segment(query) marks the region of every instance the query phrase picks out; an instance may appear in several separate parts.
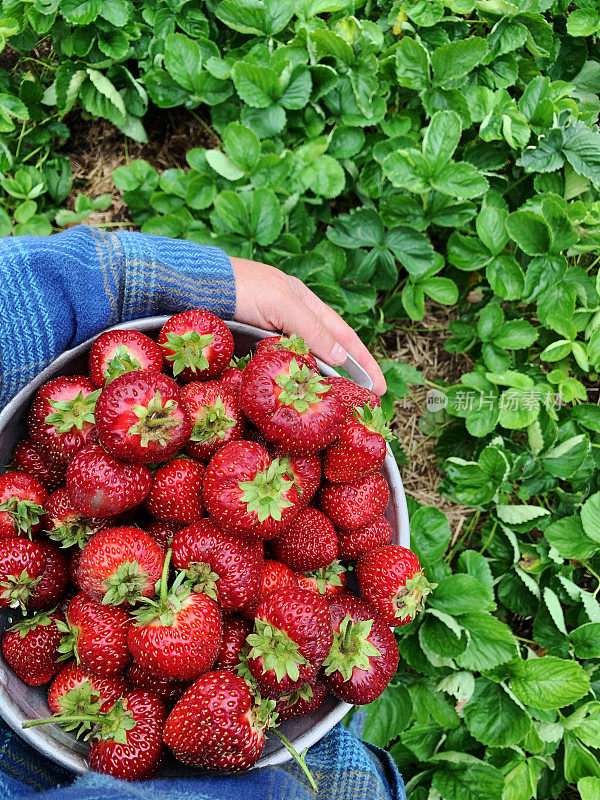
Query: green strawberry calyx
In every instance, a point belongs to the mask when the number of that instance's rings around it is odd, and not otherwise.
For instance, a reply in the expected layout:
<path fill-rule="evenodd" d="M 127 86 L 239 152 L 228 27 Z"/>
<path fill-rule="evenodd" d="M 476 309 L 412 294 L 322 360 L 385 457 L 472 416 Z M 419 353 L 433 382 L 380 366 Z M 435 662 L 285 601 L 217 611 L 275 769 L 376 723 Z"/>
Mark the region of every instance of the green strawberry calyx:
<path fill-rule="evenodd" d="M 299 667 L 309 663 L 305 657 L 300 653 L 298 644 L 283 631 L 263 619 L 255 618 L 255 632 L 248 635 L 247 641 L 250 646 L 248 657 L 253 659 L 262 658 L 262 666 L 263 674 L 269 671 L 274 671 L 277 681 L 281 681 L 287 676 L 293 681 L 297 681 L 299 677 Z"/>
<path fill-rule="evenodd" d="M 111 360 L 106 363 L 103 376 L 107 385 L 117 377 L 127 372 L 141 370 L 141 364 L 136 358 L 131 355 L 126 345 L 119 345 L 116 349 L 114 355 Z"/>
<path fill-rule="evenodd" d="M 186 581 L 186 571 L 180 571 L 170 589 L 167 585 L 172 552 L 170 548 L 166 554 L 161 578 L 156 585 L 156 591 L 158 595 L 157 599 L 142 597 L 140 603 L 140 607 L 130 613 L 134 619 L 133 624 L 141 627 L 146 626 L 158 621 L 162 627 L 172 627 L 175 623 L 177 616 L 181 612 L 184 601 L 191 595 L 192 589 Z"/>
<path fill-rule="evenodd" d="M 7 513 L 11 519 L 16 530 L 17 534 L 24 534 L 31 538 L 32 534 L 32 528 L 40 522 L 40 518 L 46 513 L 45 507 L 30 500 L 20 498 L 12 496 L 0 504 L 0 510 Z"/>
<path fill-rule="evenodd" d="M 282 350 L 286 350 L 297 354 L 306 355 L 310 352 L 309 348 L 304 339 L 293 333 L 289 335 L 281 337 L 278 342 L 274 344 L 275 349 Z"/>
<path fill-rule="evenodd" d="M 190 439 L 189 441 L 203 443 L 217 437 L 221 439 L 227 435 L 227 431 L 236 424 L 236 420 L 228 417 L 226 407 L 221 398 L 218 398 L 213 405 L 203 405 L 205 412 L 203 417 L 195 422 Z"/>
<path fill-rule="evenodd" d="M 320 594 L 325 595 L 328 585 L 342 587 L 342 580 L 340 576 L 347 571 L 340 561 L 336 559 L 331 564 L 312 571 L 302 573 L 305 577 L 314 579 Z"/>
<path fill-rule="evenodd" d="M 239 357 L 233 356 L 231 360 L 228 368 L 235 368 L 241 371 L 243 371 L 251 360 L 251 354 L 247 354 L 247 355 Z"/>
<path fill-rule="evenodd" d="M 137 560 L 130 562 L 126 561 L 119 564 L 116 571 L 105 579 L 103 583 L 107 590 L 102 600 L 102 604 L 117 606 L 125 602 L 132 605 L 140 600 L 143 596 L 143 592 L 146 587 L 149 573 L 141 568 Z"/>
<path fill-rule="evenodd" d="M 174 416 L 173 412 L 177 409 L 178 403 L 174 400 L 170 399 L 163 403 L 160 391 L 156 391 L 155 396 L 151 398 L 147 405 L 137 405 L 133 407 L 133 412 L 138 419 L 128 430 L 128 435 L 140 435 L 140 446 L 147 447 L 152 442 L 157 442 L 164 447 L 173 439 L 172 429 L 180 425 L 180 419 Z"/>
<path fill-rule="evenodd" d="M 323 664 L 326 676 L 339 671 L 344 681 L 351 680 L 354 668 L 367 671 L 371 669 L 371 657 L 381 656 L 381 651 L 369 641 L 373 620 L 365 620 L 358 622 L 354 622 L 350 614 L 346 614 L 339 627 L 339 631 L 334 631 L 334 637 L 331 649 Z"/>
<path fill-rule="evenodd" d="M 102 712 L 75 714 L 55 714 L 53 717 L 27 721 L 22 724 L 23 729 L 38 725 L 54 723 L 65 727 L 70 724 L 87 723 L 92 729 L 85 738 L 97 738 L 105 740 L 111 740 L 116 743 L 127 744 L 127 731 L 132 730 L 136 724 L 132 712 L 127 709 L 127 699 L 120 698 L 107 712 Z"/>
<path fill-rule="evenodd" d="M 89 540 L 99 529 L 99 525 L 95 525 L 79 516 L 73 516 L 73 517 L 51 529 L 46 531 L 49 538 L 58 543 L 61 548 L 68 548 L 76 546 L 82 550 Z"/>
<path fill-rule="evenodd" d="M 59 434 L 68 432 L 74 427 L 81 431 L 86 423 L 93 425 L 95 421 L 94 414 L 96 402 L 101 392 L 101 388 L 84 396 L 81 390 L 74 399 L 70 400 L 57 401 L 50 399 L 49 404 L 55 410 L 45 418 L 45 424 L 53 426 Z"/>
<path fill-rule="evenodd" d="M 363 407 L 357 406 L 353 407 L 353 415 L 367 430 L 380 435 L 387 441 L 391 441 L 395 436 L 387 426 L 383 411 L 379 405 L 372 409 L 366 402 Z"/>
<path fill-rule="evenodd" d="M 2 581 L 0 581 L 0 597 L 9 600 L 9 606 L 12 608 L 20 608 L 25 614 L 27 602 L 33 593 L 37 584 L 41 581 L 41 576 L 32 579 L 25 568 L 19 575 L 9 575 Z"/>
<path fill-rule="evenodd" d="M 214 572 L 210 564 L 206 562 L 191 562 L 185 571 L 186 575 L 186 581 L 188 581 L 194 592 L 206 594 L 217 602 L 218 600 L 218 594 L 217 583 L 220 577 L 218 573 Z"/>
<path fill-rule="evenodd" d="M 402 620 L 409 617 L 413 617 L 422 609 L 424 598 L 433 591 L 437 584 L 429 582 L 421 570 L 414 575 L 406 580 L 405 584 L 400 588 L 393 598 L 393 603 L 396 609 L 395 616 Z"/>
<path fill-rule="evenodd" d="M 286 709 L 290 708 L 302 699 L 309 703 L 313 696 L 313 688 L 307 683 L 301 686 L 287 692 L 285 692 L 279 696 L 278 701 L 285 704 Z"/>
<path fill-rule="evenodd" d="M 70 689 L 59 698 L 61 712 L 55 714 L 54 720 L 61 725 L 68 731 L 76 731 L 76 736 L 81 736 L 91 730 L 93 726 L 92 722 L 72 720 L 64 722 L 65 718 L 97 716 L 103 704 L 100 693 L 92 690 L 92 686 L 88 681 L 79 686 Z"/>
<path fill-rule="evenodd" d="M 266 470 L 258 472 L 252 480 L 239 482 L 238 486 L 242 492 L 241 499 L 246 505 L 248 513 L 256 512 L 260 523 L 270 518 L 280 522 L 283 509 L 291 507 L 295 504 L 286 496 L 294 484 L 294 481 L 289 479 L 290 471 L 289 459 L 274 459 Z"/>
<path fill-rule="evenodd" d="M 160 345 L 167 351 L 166 359 L 172 363 L 173 375 L 176 376 L 187 368 L 195 372 L 201 372 L 209 369 L 209 360 L 203 351 L 213 343 L 215 338 L 214 334 L 201 334 L 197 331 L 189 331 L 182 334 L 168 333 L 166 342 Z"/>
<path fill-rule="evenodd" d="M 300 414 L 306 412 L 311 406 L 319 403 L 322 396 L 330 390 L 330 386 L 316 373 L 305 364 L 299 365 L 296 359 L 291 359 L 287 373 L 275 376 L 275 383 L 281 390 L 277 398 L 280 403 L 292 407 Z"/>
<path fill-rule="evenodd" d="M 30 632 L 34 630 L 39 626 L 48 626 L 57 622 L 58 621 L 51 616 L 56 610 L 56 608 L 42 611 L 15 624 L 7 629 L 11 632 L 18 632 L 21 639 L 25 637 Z"/>
<path fill-rule="evenodd" d="M 57 649 L 60 654 L 56 661 L 63 661 L 72 658 L 74 658 L 78 666 L 80 663 L 80 659 L 77 646 L 79 633 L 79 628 L 74 626 L 67 620 L 57 620 L 56 623 L 58 630 L 63 633 L 60 643 Z"/>

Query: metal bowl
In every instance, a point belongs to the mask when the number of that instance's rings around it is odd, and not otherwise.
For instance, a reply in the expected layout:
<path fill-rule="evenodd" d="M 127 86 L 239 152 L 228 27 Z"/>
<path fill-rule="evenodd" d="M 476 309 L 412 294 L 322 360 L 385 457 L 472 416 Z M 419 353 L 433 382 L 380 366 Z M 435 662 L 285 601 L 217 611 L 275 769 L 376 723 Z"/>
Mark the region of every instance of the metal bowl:
<path fill-rule="evenodd" d="M 86 758 L 87 746 L 57 725 L 49 725 L 22 729 L 22 722 L 51 715 L 47 703 L 47 687 L 30 687 L 18 678 L 6 664 L 0 650 L 0 715 L 18 734 L 40 753 L 60 765 L 81 774 L 89 769 Z M 0 463 L 4 470 L 17 444 L 26 433 L 27 412 L 34 395 L 43 384 L 59 375 L 80 374 L 87 371 L 87 354 L 95 337 L 61 355 L 13 398 L 0 413 Z M 299 752 L 319 741 L 341 720 L 352 706 L 329 695 L 319 709 L 309 716 L 290 720 L 281 725 L 281 730 Z M 399 472 L 394 458 L 389 448 L 382 472 L 390 485 L 390 499 L 386 513 L 393 530 L 393 542 L 408 547 L 410 542 L 409 524 L 406 500 Z M 274 334 L 251 326 L 235 322 L 226 322 L 234 335 L 237 356 L 248 354 L 258 341 Z M 285 763 L 292 757 L 277 737 L 268 738 L 263 754 L 255 767 Z M 169 317 L 161 316 L 137 320 L 115 326 L 115 328 L 136 329 L 155 337 Z M 371 389 L 372 383 L 368 374 L 350 357 L 343 368 L 359 384 Z M 194 773 L 193 769 L 173 760 L 167 760 L 160 773 L 162 777 Z M 0 634 L 19 615 L 5 610 L 0 613 Z M 318 363 L 323 376 L 332 376 L 338 373 L 323 362 Z"/>

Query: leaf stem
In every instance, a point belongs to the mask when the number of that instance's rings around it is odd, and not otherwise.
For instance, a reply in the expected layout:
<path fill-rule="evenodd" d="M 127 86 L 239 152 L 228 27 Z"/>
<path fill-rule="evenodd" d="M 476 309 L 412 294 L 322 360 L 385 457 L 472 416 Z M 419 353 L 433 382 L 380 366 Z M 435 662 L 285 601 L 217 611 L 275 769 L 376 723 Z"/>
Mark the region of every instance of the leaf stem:
<path fill-rule="evenodd" d="M 283 743 L 288 751 L 297 762 L 298 763 L 308 779 L 313 790 L 318 793 L 318 787 L 315 780 L 306 764 L 305 759 L 308 751 L 307 747 L 300 755 L 297 751 L 285 736 L 274 728 L 272 731 Z"/>
<path fill-rule="evenodd" d="M 480 554 L 483 554 L 487 549 L 491 543 L 495 535 L 496 530 L 498 525 L 498 521 L 495 521 L 489 536 L 487 540 L 483 546 L 479 551 Z"/>

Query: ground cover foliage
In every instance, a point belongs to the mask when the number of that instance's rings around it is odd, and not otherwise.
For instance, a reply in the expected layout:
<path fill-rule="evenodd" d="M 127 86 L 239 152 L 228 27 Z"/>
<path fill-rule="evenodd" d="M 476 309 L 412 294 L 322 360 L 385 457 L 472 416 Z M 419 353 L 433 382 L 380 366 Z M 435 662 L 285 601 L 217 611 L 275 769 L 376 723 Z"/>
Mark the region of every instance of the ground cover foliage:
<path fill-rule="evenodd" d="M 7 57 L 0 75 L 0 234 L 44 234 L 108 206 L 111 198 L 80 195 L 67 211 L 63 206 L 73 187 L 69 163 L 60 153 L 73 108 L 109 120 L 127 136 L 142 141 L 152 108 L 187 108 L 215 132 L 219 147 L 188 151 L 188 168 L 159 172 L 146 160 L 133 161 L 113 173 L 133 221 L 142 230 L 220 246 L 230 253 L 273 263 L 302 278 L 372 345 L 405 320 L 420 320 L 428 298 L 459 309 L 446 349 L 471 356 L 474 366 L 455 386 L 432 380 L 433 401 L 424 423 L 436 440 L 444 496 L 475 511 L 456 542 L 441 511 L 411 503 L 413 546 L 437 588 L 417 621 L 398 631 L 402 663 L 391 687 L 367 710 L 365 738 L 390 750 L 408 782 L 410 800 L 522 800 L 578 796 L 586 800 L 600 797 L 600 411 L 597 388 L 600 365 L 600 287 L 596 254 L 600 245 L 599 8 L 595 0 L 420 0 L 413 2 L 246 0 L 3 0 L 0 39 Z M 425 382 L 416 369 L 388 360 L 383 363 L 390 389 L 384 405 L 389 416 L 409 385 Z"/>

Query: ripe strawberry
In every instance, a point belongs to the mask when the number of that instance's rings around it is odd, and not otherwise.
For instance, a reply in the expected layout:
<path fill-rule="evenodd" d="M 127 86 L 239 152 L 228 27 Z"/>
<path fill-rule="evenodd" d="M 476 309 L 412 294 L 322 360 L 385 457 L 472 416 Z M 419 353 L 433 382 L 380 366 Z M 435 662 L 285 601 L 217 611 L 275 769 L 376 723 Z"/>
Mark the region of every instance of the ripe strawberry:
<path fill-rule="evenodd" d="M 157 676 L 149 672 L 135 662 L 132 662 L 126 670 L 124 674 L 128 682 L 133 688 L 140 689 L 145 689 L 155 694 L 164 701 L 167 702 L 179 699 L 189 686 L 189 682 L 174 680 Z"/>
<path fill-rule="evenodd" d="M 79 586 L 78 581 L 77 575 L 78 567 L 82 552 L 83 549 L 75 548 L 70 552 L 69 563 L 69 576 L 72 582 L 76 588 L 80 591 L 81 587 Z"/>
<path fill-rule="evenodd" d="M 262 545 L 246 541 L 221 529 L 211 520 L 206 519 L 185 528 L 174 537 L 172 545 L 172 563 L 177 570 L 186 570 L 186 577 L 195 592 L 203 592 L 216 601 L 221 608 L 228 611 L 239 610 L 256 595 L 259 589 L 264 564 Z"/>
<path fill-rule="evenodd" d="M 0 540 L 0 608 L 21 608 L 24 612 L 46 567 L 46 559 L 42 547 L 37 543 L 21 538 L 6 538 Z"/>
<path fill-rule="evenodd" d="M 324 598 L 312 592 L 297 587 L 283 587 L 272 592 L 258 604 L 255 617 L 255 632 L 249 635 L 247 640 L 249 645 L 248 666 L 255 679 L 272 690 L 282 692 L 298 687 L 314 679 L 318 670 L 329 652 L 333 637 L 328 605 Z"/>
<path fill-rule="evenodd" d="M 389 522 L 383 515 L 369 524 L 353 530 L 338 529 L 339 558 L 344 559 L 357 559 L 365 553 L 377 547 L 389 544 L 392 539 L 392 530 Z"/>
<path fill-rule="evenodd" d="M 68 663 L 56 676 L 50 687 L 48 694 L 48 704 L 53 714 L 72 715 L 85 715 L 97 713 L 105 703 L 113 703 L 130 689 L 128 682 L 121 676 L 107 677 L 99 676 L 79 666 L 73 661 Z M 82 732 L 91 728 L 91 723 L 74 723 L 70 725 L 65 723 L 65 730 L 71 730 L 81 726 Z"/>
<path fill-rule="evenodd" d="M 323 464 L 324 475 L 328 481 L 339 483 L 357 480 L 377 470 L 383 465 L 386 454 L 386 441 L 390 441 L 393 435 L 386 425 L 381 408 L 377 407 L 373 410 L 366 404 L 361 408 L 355 408 L 353 413 L 345 422 L 338 439 L 326 449 Z"/>
<path fill-rule="evenodd" d="M 347 416 L 351 417 L 355 406 L 363 407 L 366 403 L 372 410 L 381 405 L 381 401 L 380 397 L 370 390 L 360 386 L 353 381 L 342 376 L 327 377 L 327 381 L 331 388 L 331 392 L 338 397 L 347 410 Z"/>
<path fill-rule="evenodd" d="M 281 351 L 287 351 L 293 354 L 296 358 L 298 362 L 304 363 L 311 369 L 318 372 L 318 365 L 316 359 L 310 352 L 309 348 L 304 339 L 292 333 L 288 336 L 284 335 L 270 336 L 258 342 L 254 354 L 254 359 L 260 358 L 264 355 Z"/>
<path fill-rule="evenodd" d="M 44 523 L 45 530 L 49 537 L 63 548 L 74 547 L 83 548 L 93 535 L 110 524 L 110 519 L 88 518 L 83 517 L 73 504 L 65 486 L 54 491 L 45 502 L 46 516 Z"/>
<path fill-rule="evenodd" d="M 327 597 L 331 597 L 341 593 L 346 585 L 346 570 L 337 559 L 330 564 L 313 571 L 308 571 L 298 576 L 298 582 L 300 587 Z"/>
<path fill-rule="evenodd" d="M 219 383 L 239 401 L 239 394 L 244 370 L 252 356 L 248 355 L 240 358 L 234 356 L 231 361 L 229 367 L 223 372 L 219 378 Z"/>
<path fill-rule="evenodd" d="M 42 524 L 41 519 L 45 513 L 43 504 L 48 495 L 43 485 L 35 478 L 23 472 L 10 471 L 0 475 L 0 539 L 26 536 L 30 538 L 41 530 Z"/>
<path fill-rule="evenodd" d="M 155 600 L 147 600 L 133 613 L 134 621 L 128 636 L 128 645 L 135 661 L 148 671 L 161 677 L 186 681 L 195 680 L 210 669 L 220 650 L 222 639 L 222 622 L 216 603 L 206 595 L 191 592 L 189 586 L 180 585 L 186 574 L 181 573 L 167 593 L 168 554 L 161 582 L 160 596 Z"/>
<path fill-rule="evenodd" d="M 338 436 L 344 416 L 344 407 L 330 391 L 327 383 L 318 373 L 296 359 L 292 353 L 282 350 L 252 360 L 244 372 L 240 396 L 240 405 L 243 411 L 268 439 L 272 441 L 282 450 L 298 454 L 313 453 L 324 448 Z"/>
<path fill-rule="evenodd" d="M 93 536 L 84 548 L 79 562 L 77 574 L 78 585 L 93 599 L 106 605 L 134 604 L 143 597 L 153 597 L 155 593 L 155 585 L 161 576 L 165 558 L 163 549 L 153 538 L 139 528 L 131 527 L 115 527 L 101 531 Z"/>
<path fill-rule="evenodd" d="M 220 526 L 229 531 L 254 540 L 271 538 L 287 527 L 298 512 L 300 497 L 296 486 L 288 476 L 289 464 L 286 460 L 272 460 L 265 449 L 259 445 L 249 441 L 233 441 L 217 451 L 208 465 L 204 476 L 203 489 L 204 503 L 209 513 Z"/>
<path fill-rule="evenodd" d="M 213 666 L 213 670 L 223 670 L 234 671 L 240 662 L 240 655 L 246 644 L 246 639 L 253 629 L 252 625 L 244 618 L 233 615 L 224 620 L 223 631 L 223 642 L 218 656 Z"/>
<path fill-rule="evenodd" d="M 330 600 L 330 611 L 334 634 L 333 646 L 324 663 L 322 680 L 330 692 L 346 702 L 359 705 L 370 703 L 381 694 L 394 674 L 399 660 L 398 646 L 391 630 L 382 618 L 369 604 L 349 593 L 345 593 Z"/>
<path fill-rule="evenodd" d="M 120 674 L 131 660 L 131 655 L 127 646 L 127 636 L 131 623 L 129 616 L 125 611 L 118 607 L 102 605 L 81 591 L 69 603 L 66 614 L 66 625 L 59 624 L 59 628 L 65 633 L 59 649 L 63 660 L 74 656 L 78 665 L 101 676 L 114 676 Z"/>
<path fill-rule="evenodd" d="M 289 472 L 300 492 L 300 506 L 304 507 L 308 506 L 320 485 L 321 479 L 321 461 L 318 455 L 312 454 L 305 455 L 293 455 L 288 457 L 289 461 Z M 285 453 L 277 452 L 277 457 L 281 459 L 285 457 Z"/>
<path fill-rule="evenodd" d="M 146 507 L 156 518 L 173 522 L 188 524 L 195 522 L 204 516 L 204 507 L 202 501 L 202 481 L 205 469 L 204 465 L 188 457 L 176 458 L 159 468 L 155 473 L 153 477 L 152 487 L 146 501 Z"/>
<path fill-rule="evenodd" d="M 264 730 L 269 727 L 274 701 L 265 701 L 257 705 L 246 683 L 241 677 L 226 671 L 213 671 L 199 678 L 186 692 L 176 705 L 166 721 L 163 736 L 165 742 L 177 759 L 191 765 L 211 769 L 242 770 L 250 768 L 259 758 L 264 747 L 265 737 Z"/>
<path fill-rule="evenodd" d="M 324 482 L 321 489 L 319 507 L 330 519 L 336 528 L 342 528 L 347 530 L 360 528 L 373 522 L 385 512 L 389 499 L 389 488 L 384 477 L 378 473 L 374 473 L 362 478 L 348 483 L 338 484 Z"/>
<path fill-rule="evenodd" d="M 171 363 L 174 376 L 185 382 L 210 379 L 219 376 L 230 363 L 234 350 L 234 343 L 232 335 L 225 323 L 213 314 L 202 310 L 190 310 L 172 316 L 160 331 L 158 342 L 163 348 L 166 360 Z"/>
<path fill-rule="evenodd" d="M 333 525 L 326 515 L 314 508 L 307 508 L 301 510 L 289 526 L 277 538 L 272 541 L 272 548 L 276 558 L 297 572 L 311 571 L 328 565 L 337 557 L 338 551 L 337 535 Z"/>
<path fill-rule="evenodd" d="M 53 461 L 66 465 L 81 448 L 95 440 L 94 412 L 96 402 L 100 393 L 88 378 L 81 376 L 61 376 L 50 381 L 39 389 L 34 399 L 28 418 L 31 439 L 41 452 Z"/>
<path fill-rule="evenodd" d="M 116 378 L 103 390 L 98 400 L 95 413 L 99 442 L 114 457 L 136 464 L 154 463 L 168 460 L 188 441 L 192 426 L 190 417 L 182 402 L 181 392 L 174 380 L 158 372 L 146 371 L 127 372 Z"/>
<path fill-rule="evenodd" d="M 264 563 L 260 586 L 258 592 L 253 599 L 248 602 L 241 611 L 244 617 L 253 622 L 256 609 L 261 600 L 276 589 L 286 586 L 299 586 L 299 576 L 286 565 L 274 560 L 266 559 Z"/>
<path fill-rule="evenodd" d="M 170 548 L 173 538 L 179 531 L 183 529 L 184 525 L 180 523 L 175 523 L 170 521 L 152 520 L 146 523 L 145 528 L 146 532 L 160 545 L 165 552 Z"/>
<path fill-rule="evenodd" d="M 69 578 L 69 574 L 67 558 L 53 542 L 42 539 L 35 542 L 43 551 L 45 559 L 45 567 L 27 603 L 28 609 L 36 610 L 56 605 L 64 597 Z"/>
<path fill-rule="evenodd" d="M 361 593 L 365 600 L 369 601 L 388 624 L 399 626 L 408 624 L 422 608 L 423 600 L 437 585 L 429 582 L 423 573 L 417 556 L 410 550 L 399 545 L 387 545 L 369 551 L 360 557 L 355 567 Z"/>
<path fill-rule="evenodd" d="M 163 353 L 161 348 L 149 337 L 137 330 L 115 330 L 102 333 L 93 343 L 89 355 L 89 367 L 90 377 L 95 386 L 103 387 L 120 375 L 130 371 L 143 370 L 161 371 L 163 366 Z"/>
<path fill-rule="evenodd" d="M 8 628 L 2 635 L 2 652 L 7 663 L 16 675 L 28 685 L 35 686 L 44 684 L 51 680 L 60 670 L 58 647 L 62 636 L 55 621 L 64 619 L 64 615 L 56 612 L 41 612 Z"/>
<path fill-rule="evenodd" d="M 51 490 L 64 483 L 66 471 L 66 465 L 51 461 L 32 440 L 25 439 L 18 444 L 13 454 L 15 469 L 27 473 L 38 480 L 46 489 Z"/>
<path fill-rule="evenodd" d="M 277 714 L 277 724 L 291 719 L 309 715 L 320 707 L 326 696 L 328 690 L 320 680 L 316 679 L 312 682 L 281 694 L 265 692 L 265 696 L 276 701 L 275 710 Z"/>
<path fill-rule="evenodd" d="M 112 517 L 138 505 L 145 499 L 151 487 L 152 479 L 151 473 L 145 466 L 125 463 L 109 455 L 98 445 L 89 445 L 74 457 L 67 470 L 67 489 L 73 505 L 86 517 Z"/>
<path fill-rule="evenodd" d="M 221 447 L 229 442 L 241 438 L 244 431 L 244 420 L 237 399 L 216 380 L 203 383 L 193 382 L 183 387 L 181 391 L 183 402 L 192 419 L 193 427 L 190 439 L 186 446 L 186 452 L 200 460 L 208 460 Z"/>

